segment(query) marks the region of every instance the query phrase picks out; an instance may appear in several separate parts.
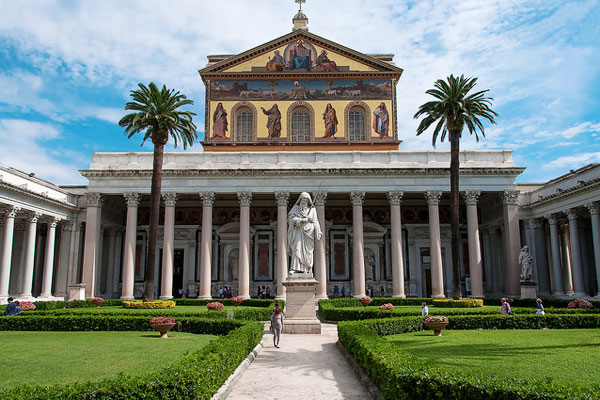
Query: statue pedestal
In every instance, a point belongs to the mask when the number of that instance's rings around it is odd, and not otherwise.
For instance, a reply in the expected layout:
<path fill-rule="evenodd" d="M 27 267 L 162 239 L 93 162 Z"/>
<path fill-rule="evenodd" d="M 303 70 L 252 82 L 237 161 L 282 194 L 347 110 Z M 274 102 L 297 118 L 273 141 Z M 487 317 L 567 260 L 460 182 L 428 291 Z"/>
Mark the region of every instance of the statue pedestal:
<path fill-rule="evenodd" d="M 536 285 L 536 283 L 531 281 L 522 281 L 520 282 L 521 294 L 520 298 L 533 298 L 533 299 L 537 298 Z"/>
<path fill-rule="evenodd" d="M 293 274 L 286 279 L 283 284 L 286 288 L 286 301 L 285 306 L 286 310 L 283 333 L 290 334 L 321 334 L 321 322 L 316 318 L 315 304 L 315 293 L 317 282 L 311 274 Z"/>

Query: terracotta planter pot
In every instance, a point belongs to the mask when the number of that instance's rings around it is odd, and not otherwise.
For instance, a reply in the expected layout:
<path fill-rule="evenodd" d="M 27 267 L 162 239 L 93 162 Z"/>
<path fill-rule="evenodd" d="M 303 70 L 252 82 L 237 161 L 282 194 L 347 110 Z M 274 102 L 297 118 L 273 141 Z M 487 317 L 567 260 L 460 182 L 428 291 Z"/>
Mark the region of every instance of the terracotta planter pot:
<path fill-rule="evenodd" d="M 371 300 L 360 300 L 362 305 L 365 307 L 366 307 L 373 301 Z"/>
<path fill-rule="evenodd" d="M 102 301 L 92 301 L 92 302 L 96 307 L 100 307 L 100 306 L 102 303 Z"/>
<path fill-rule="evenodd" d="M 167 332 L 172 329 L 175 324 L 176 323 L 167 323 L 165 324 L 151 324 L 152 329 L 156 331 L 159 331 L 161 335 L 160 337 L 163 338 L 167 338 Z"/>
<path fill-rule="evenodd" d="M 433 330 L 434 332 L 434 336 L 442 336 L 441 331 L 441 330 L 445 329 L 448 324 L 448 322 L 425 322 L 425 326 L 429 329 Z"/>
<path fill-rule="evenodd" d="M 240 306 L 242 304 L 243 300 L 239 301 L 233 301 L 232 299 L 232 304 L 236 307 Z"/>

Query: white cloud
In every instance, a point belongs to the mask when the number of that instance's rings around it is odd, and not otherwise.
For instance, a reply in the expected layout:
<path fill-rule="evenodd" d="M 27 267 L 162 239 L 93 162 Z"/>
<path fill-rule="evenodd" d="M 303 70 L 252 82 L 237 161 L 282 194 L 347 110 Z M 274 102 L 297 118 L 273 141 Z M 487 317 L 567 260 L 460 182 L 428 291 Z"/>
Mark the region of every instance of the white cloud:
<path fill-rule="evenodd" d="M 550 169 L 558 169 L 568 167 L 566 168 L 576 169 L 586 164 L 600 162 L 600 152 L 588 152 L 569 156 L 564 156 L 557 159 L 549 163 L 543 165 L 542 168 L 547 170 Z"/>
<path fill-rule="evenodd" d="M 0 138 L 2 138 L 2 146 L 0 146 L 0 163 L 6 166 L 13 167 L 28 172 L 33 172 L 38 176 L 57 184 L 65 184 L 86 183 L 85 179 L 77 172 L 78 167 L 85 159 L 88 164 L 90 159 L 76 152 L 60 150 L 56 151 L 45 142 L 60 138 L 60 132 L 55 126 L 43 123 L 14 119 L 0 119 Z M 69 156 L 69 162 L 62 161 L 61 157 Z"/>

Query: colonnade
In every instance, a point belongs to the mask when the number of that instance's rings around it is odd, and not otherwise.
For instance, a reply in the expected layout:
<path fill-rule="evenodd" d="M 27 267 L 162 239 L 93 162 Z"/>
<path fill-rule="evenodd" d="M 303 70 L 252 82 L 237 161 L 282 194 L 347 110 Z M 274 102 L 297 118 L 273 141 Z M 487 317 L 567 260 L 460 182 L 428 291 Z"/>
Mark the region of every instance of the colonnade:
<path fill-rule="evenodd" d="M 45 244 L 41 291 L 39 298 L 53 298 L 52 289 L 54 266 L 54 256 L 56 240 L 56 228 L 61 219 L 53 216 L 45 215 L 39 212 L 24 210 L 17 206 L 8 206 L 4 214 L 4 223 L 0 257 L 0 299 L 4 301 L 9 295 L 15 226 L 15 220 L 19 214 L 26 217 L 26 229 L 24 243 L 24 250 L 20 283 L 16 293 L 10 294 L 21 299 L 33 299 L 32 293 L 34 274 L 36 246 L 38 223 L 42 220 L 47 222 L 47 236 Z"/>
<path fill-rule="evenodd" d="M 386 193 L 390 205 L 391 233 L 391 265 L 393 297 L 405 297 L 404 270 L 401 211 L 403 191 L 391 191 Z M 467 223 L 472 297 L 484 297 L 482 262 L 477 205 L 480 192 L 471 191 L 462 193 L 467 205 Z M 199 299 L 211 299 L 211 281 L 213 253 L 212 222 L 215 192 L 199 192 L 202 203 L 202 229 L 200 249 Z M 348 193 L 352 208 L 353 224 L 352 228 L 353 248 L 352 268 L 353 274 L 353 296 L 358 297 L 365 295 L 365 276 L 363 218 L 363 207 L 365 192 L 358 191 Z M 250 212 L 253 196 L 253 192 L 237 192 L 240 210 L 238 268 L 238 295 L 243 298 L 250 298 Z M 138 199 L 138 193 L 125 193 L 127 212 L 123 258 L 121 299 L 132 299 L 134 291 L 134 273 Z M 444 291 L 439 212 L 439 203 L 442 191 L 427 191 L 425 195 L 429 210 L 429 233 L 430 241 L 433 297 L 444 297 Z M 82 279 L 87 285 L 87 296 L 93 296 L 93 284 L 95 265 L 97 261 L 101 199 L 99 195 L 91 193 L 88 197 L 87 224 Z M 519 275 L 517 261 L 520 246 L 518 218 L 516 214 L 516 199 L 519 192 L 504 192 L 504 215 L 505 231 L 510 232 L 506 241 L 507 260 L 511 260 L 508 267 L 510 295 L 519 286 Z M 175 204 L 177 199 L 177 193 L 163 193 L 165 209 L 161 290 L 160 298 L 167 299 L 172 297 L 173 242 Z M 287 214 L 290 192 L 275 192 L 274 197 L 277 207 L 277 236 L 276 275 L 277 296 L 283 299 L 285 292 L 283 283 L 287 277 L 287 253 L 281 249 L 287 249 Z M 319 283 L 317 287 L 317 298 L 327 298 L 326 236 L 315 242 L 314 271 L 315 277 Z M 312 194 L 320 224 L 325 227 L 325 207 L 328 192 L 318 191 Z"/>

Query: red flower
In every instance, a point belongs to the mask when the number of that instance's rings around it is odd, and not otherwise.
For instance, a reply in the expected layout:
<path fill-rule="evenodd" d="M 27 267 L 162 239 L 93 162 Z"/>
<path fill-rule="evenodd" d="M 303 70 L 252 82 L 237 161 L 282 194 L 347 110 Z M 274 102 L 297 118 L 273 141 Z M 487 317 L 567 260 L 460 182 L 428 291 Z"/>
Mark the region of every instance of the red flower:
<path fill-rule="evenodd" d="M 224 309 L 224 305 L 222 303 L 218 302 L 212 302 L 207 304 L 207 308 L 210 310 L 213 310 L 220 311 Z"/>
<path fill-rule="evenodd" d="M 175 319 L 174 318 L 164 317 L 156 317 L 158 318 L 153 318 L 150 320 L 150 324 L 154 325 L 161 324 L 168 324 L 175 323 Z"/>

